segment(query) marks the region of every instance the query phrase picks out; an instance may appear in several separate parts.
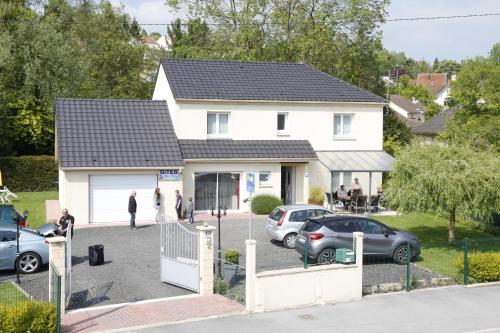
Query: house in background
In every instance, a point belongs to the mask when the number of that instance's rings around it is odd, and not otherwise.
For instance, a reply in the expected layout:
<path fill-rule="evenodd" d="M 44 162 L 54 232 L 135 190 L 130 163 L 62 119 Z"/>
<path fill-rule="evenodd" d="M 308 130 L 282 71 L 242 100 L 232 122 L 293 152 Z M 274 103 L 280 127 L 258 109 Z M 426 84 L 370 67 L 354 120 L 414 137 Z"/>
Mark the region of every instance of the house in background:
<path fill-rule="evenodd" d="M 421 85 L 431 93 L 435 98 L 434 102 L 439 105 L 444 106 L 446 105 L 446 101 L 451 91 L 450 82 L 455 80 L 455 75 L 449 75 L 446 73 L 420 73 L 415 81 L 411 81 L 416 85 Z"/>
<path fill-rule="evenodd" d="M 425 121 L 424 123 L 419 126 L 412 129 L 413 134 L 423 142 L 426 143 L 431 143 L 435 141 L 438 134 L 442 133 L 445 129 L 446 123 L 453 115 L 453 109 L 447 109 L 449 110 L 442 111 L 429 120 Z"/>
<path fill-rule="evenodd" d="M 424 114 L 424 109 L 421 103 L 420 103 L 414 98 L 409 100 L 399 95 L 390 95 L 389 100 L 389 108 L 394 111 L 397 117 L 408 125 L 412 129 L 419 126 L 423 123 L 425 119 Z"/>
<path fill-rule="evenodd" d="M 142 43 L 146 45 L 150 48 L 157 49 L 162 49 L 166 51 L 171 51 L 171 42 L 170 37 L 163 35 L 157 40 L 151 36 L 146 36 L 142 37 Z"/>
<path fill-rule="evenodd" d="M 388 104 L 384 99 L 317 70 L 305 64 L 167 59 L 161 61 L 152 101 L 60 100 L 56 103 L 57 146 L 59 154 L 60 204 L 72 212 L 79 223 L 127 221 L 126 203 L 131 191 L 137 190 L 138 220 L 153 220 L 152 196 L 155 187 L 160 187 L 163 197 L 164 213 L 174 216 L 174 190 L 179 189 L 185 199 L 193 197 L 196 211 L 204 212 L 220 206 L 234 212 L 248 212 L 246 178 L 251 172 L 256 174 L 255 194 L 270 194 L 282 198 L 286 204 L 307 203 L 310 186 L 319 185 L 327 192 L 333 192 L 343 184 L 349 189 L 354 178 L 359 178 L 364 194 L 374 194 L 382 181 L 382 173 L 391 169 L 393 158 L 383 151 L 383 107 Z"/>

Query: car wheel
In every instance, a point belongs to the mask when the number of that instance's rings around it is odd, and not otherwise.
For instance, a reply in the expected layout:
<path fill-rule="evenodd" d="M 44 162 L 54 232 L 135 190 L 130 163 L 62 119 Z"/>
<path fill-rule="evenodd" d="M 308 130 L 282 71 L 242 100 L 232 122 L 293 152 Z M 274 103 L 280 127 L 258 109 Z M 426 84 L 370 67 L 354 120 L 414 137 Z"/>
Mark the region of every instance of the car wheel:
<path fill-rule="evenodd" d="M 284 237 L 283 242 L 284 247 L 289 248 L 287 249 L 292 249 L 295 247 L 295 243 L 297 235 L 296 233 L 290 233 Z"/>
<path fill-rule="evenodd" d="M 398 264 L 402 265 L 406 264 L 407 260 L 407 245 L 399 245 L 394 252 L 393 257 L 394 261 Z"/>
<path fill-rule="evenodd" d="M 329 248 L 320 252 L 319 256 L 318 254 L 317 262 L 320 264 L 331 264 L 336 262 L 336 250 L 331 248 Z"/>
<path fill-rule="evenodd" d="M 20 255 L 20 258 L 18 263 L 19 271 L 24 274 L 31 274 L 37 272 L 40 268 L 42 263 L 41 259 L 39 255 L 33 252 L 27 252 Z"/>

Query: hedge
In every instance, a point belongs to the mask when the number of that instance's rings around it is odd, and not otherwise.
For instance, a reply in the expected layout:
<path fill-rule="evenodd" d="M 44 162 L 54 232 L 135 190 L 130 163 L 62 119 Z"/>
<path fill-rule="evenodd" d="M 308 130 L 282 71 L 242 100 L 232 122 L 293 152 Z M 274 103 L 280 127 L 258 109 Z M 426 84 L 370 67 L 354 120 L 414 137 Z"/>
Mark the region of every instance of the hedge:
<path fill-rule="evenodd" d="M 51 333 L 56 331 L 56 307 L 52 304 L 45 302 L 35 301 L 8 306 L 0 306 L 0 333 L 24 333 L 28 332 L 33 333 Z"/>
<path fill-rule="evenodd" d="M 474 253 L 470 253 L 468 256 L 468 275 L 471 282 L 475 282 L 479 283 L 488 282 L 500 281 L 500 252 L 487 252 L 483 253 L 478 252 Z M 459 258 L 456 264 L 459 274 L 463 275 L 464 265 L 463 258 Z"/>
<path fill-rule="evenodd" d="M 2 177 L 3 185 L 7 186 L 12 192 L 26 192 L 49 191 L 57 190 L 57 186 L 53 183 L 58 180 L 58 170 L 57 165 L 53 156 L 23 156 L 19 157 L 0 157 L 0 170 L 2 173 Z"/>
<path fill-rule="evenodd" d="M 275 208 L 283 204 L 281 199 L 275 196 L 271 195 L 256 195 L 252 200 L 252 212 L 256 214 L 269 214 Z"/>

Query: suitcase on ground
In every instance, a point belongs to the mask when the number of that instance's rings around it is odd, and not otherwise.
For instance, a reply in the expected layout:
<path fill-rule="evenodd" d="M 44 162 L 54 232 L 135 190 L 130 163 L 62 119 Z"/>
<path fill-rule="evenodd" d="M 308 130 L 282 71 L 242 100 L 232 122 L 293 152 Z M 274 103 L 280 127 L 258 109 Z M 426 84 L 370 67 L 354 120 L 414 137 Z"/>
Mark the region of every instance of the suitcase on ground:
<path fill-rule="evenodd" d="M 89 246 L 89 265 L 91 266 L 95 266 L 100 265 L 104 263 L 104 249 L 103 245 L 99 244 L 97 245 Z"/>

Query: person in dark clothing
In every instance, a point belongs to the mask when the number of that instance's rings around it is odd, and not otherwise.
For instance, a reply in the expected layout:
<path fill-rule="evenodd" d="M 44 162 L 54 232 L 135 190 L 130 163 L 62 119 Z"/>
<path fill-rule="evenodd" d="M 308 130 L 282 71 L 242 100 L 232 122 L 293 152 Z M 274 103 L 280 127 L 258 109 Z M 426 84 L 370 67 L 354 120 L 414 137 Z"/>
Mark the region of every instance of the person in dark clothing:
<path fill-rule="evenodd" d="M 62 208 L 62 216 L 59 221 L 58 226 L 60 227 L 62 235 L 66 237 L 68 229 L 69 226 L 71 230 L 71 238 L 73 238 L 73 234 L 74 218 L 73 216 L 69 215 L 68 211 L 65 207 L 63 210 Z"/>
<path fill-rule="evenodd" d="M 136 230 L 135 219 L 137 208 L 137 204 L 135 199 L 136 193 L 134 190 L 129 198 L 128 208 L 128 212 L 131 214 L 130 223 L 130 227 L 132 230 Z"/>
<path fill-rule="evenodd" d="M 179 190 L 177 190 L 175 191 L 176 197 L 176 202 L 175 207 L 177 214 L 178 220 L 181 221 L 183 220 L 182 213 L 182 197 L 180 194 Z"/>

